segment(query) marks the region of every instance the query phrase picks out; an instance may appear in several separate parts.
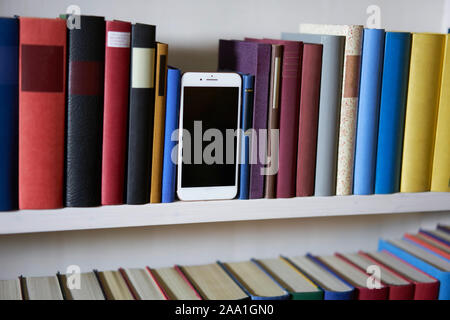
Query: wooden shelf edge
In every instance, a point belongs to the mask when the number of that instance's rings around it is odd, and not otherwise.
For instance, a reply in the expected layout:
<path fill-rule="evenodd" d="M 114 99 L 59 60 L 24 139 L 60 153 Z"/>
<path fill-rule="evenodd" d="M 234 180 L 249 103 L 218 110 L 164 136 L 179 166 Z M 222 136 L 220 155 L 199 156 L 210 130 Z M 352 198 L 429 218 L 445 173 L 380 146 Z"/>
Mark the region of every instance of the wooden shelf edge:
<path fill-rule="evenodd" d="M 238 200 L 216 201 L 180 202 L 161 204 L 107 206 L 91 208 L 66 208 L 54 210 L 28 210 L 9 212 L 0 212 L 0 235 L 13 234 L 47 232 L 134 227 L 165 225 L 257 220 L 343 216 L 404 213 L 413 212 L 427 212 L 450 211 L 450 193 L 445 193 L 425 192 L 427 193 L 400 193 L 387 195 L 316 197 L 281 199 Z"/>

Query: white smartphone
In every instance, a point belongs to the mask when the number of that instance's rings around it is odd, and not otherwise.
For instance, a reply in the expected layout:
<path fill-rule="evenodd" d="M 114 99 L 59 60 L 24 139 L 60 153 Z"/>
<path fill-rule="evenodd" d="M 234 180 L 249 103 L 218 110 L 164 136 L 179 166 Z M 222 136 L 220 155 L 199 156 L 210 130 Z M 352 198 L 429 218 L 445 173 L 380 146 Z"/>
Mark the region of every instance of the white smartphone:
<path fill-rule="evenodd" d="M 231 199 L 237 195 L 238 185 L 238 164 L 240 145 L 240 120 L 242 80 L 238 73 L 216 73 L 188 72 L 183 75 L 181 82 L 181 91 L 178 152 L 177 193 L 180 200 L 208 200 Z"/>

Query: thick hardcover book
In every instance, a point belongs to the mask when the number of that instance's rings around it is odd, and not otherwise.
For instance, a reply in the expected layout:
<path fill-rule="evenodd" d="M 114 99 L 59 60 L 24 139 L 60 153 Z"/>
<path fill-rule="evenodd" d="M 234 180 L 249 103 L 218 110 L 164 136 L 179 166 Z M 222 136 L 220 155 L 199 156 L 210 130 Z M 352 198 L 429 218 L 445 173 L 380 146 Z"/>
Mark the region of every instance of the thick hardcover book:
<path fill-rule="evenodd" d="M 431 183 L 431 191 L 444 192 L 450 192 L 450 124 L 450 71 L 450 35 L 446 35 L 445 55 L 442 70 L 442 76 L 439 109 L 437 119 L 436 135 L 434 149 L 434 153 Z"/>
<path fill-rule="evenodd" d="M 435 230 L 430 230 L 420 229 L 420 234 L 423 234 L 428 236 L 442 243 L 447 246 L 450 246 L 450 234 L 439 229 Z"/>
<path fill-rule="evenodd" d="M 101 202 L 102 141 L 103 115 L 105 39 L 105 21 L 103 17 L 87 16 L 80 16 L 81 29 L 68 29 L 67 33 L 68 41 L 68 54 L 67 115 L 65 167 L 65 207 L 86 207 L 99 206 Z"/>
<path fill-rule="evenodd" d="M 320 44 L 304 44 L 303 53 L 301 87 L 300 110 L 299 121 L 298 144 L 297 159 L 296 196 L 312 196 L 314 192 L 315 176 L 316 152 L 318 128 L 319 105 L 321 78 L 322 60 L 323 46 Z"/>
<path fill-rule="evenodd" d="M 375 174 L 375 194 L 383 194 L 399 192 L 400 188 L 400 180 L 404 126 L 405 111 L 410 62 L 411 38 L 411 34 L 404 32 L 387 32 L 385 38 L 385 45 L 379 120 L 376 167 Z"/>
<path fill-rule="evenodd" d="M 19 69 L 19 20 L 15 18 L 0 18 L 0 71 L 0 99 L 1 103 L 0 116 L 0 211 L 17 209 L 18 205 L 18 136 L 19 92 L 19 83 L 18 79 Z"/>
<path fill-rule="evenodd" d="M 200 295 L 186 277 L 178 266 L 169 267 L 154 269 L 147 268 L 148 271 L 159 285 L 161 289 L 165 294 L 168 300 L 202 300 Z"/>
<path fill-rule="evenodd" d="M 246 133 L 248 129 L 252 128 L 253 101 L 254 93 L 254 76 L 249 74 L 242 74 L 242 93 L 241 128 L 244 133 Z M 249 151 L 250 143 L 250 134 L 242 134 L 241 137 L 241 161 L 239 167 L 239 199 L 249 199 L 250 166 L 249 158 L 250 150 Z"/>
<path fill-rule="evenodd" d="M 102 166 L 102 205 L 122 204 L 124 199 L 124 191 L 126 159 L 127 127 L 130 71 L 130 51 L 131 23 L 120 21 L 106 21 L 105 76 L 104 103 L 103 141 Z"/>
<path fill-rule="evenodd" d="M 249 199 L 255 199 L 262 198 L 264 194 L 264 187 L 265 173 L 264 163 L 266 160 L 266 144 L 267 135 L 262 131 L 267 129 L 269 98 L 270 69 L 271 53 L 271 45 L 267 44 L 244 41 L 232 40 L 219 40 L 219 61 L 218 66 L 219 70 L 230 70 L 255 76 L 252 130 L 253 128 L 255 135 L 251 137 L 250 156 L 250 184 Z"/>
<path fill-rule="evenodd" d="M 408 281 L 412 282 L 414 285 L 414 300 L 436 300 L 439 292 L 439 282 L 425 273 L 409 264 L 386 251 L 382 251 L 378 252 L 373 252 L 367 253 L 363 252 L 359 252 L 359 254 L 376 263 L 382 266 L 398 276 L 403 278 Z"/>
<path fill-rule="evenodd" d="M 323 300 L 353 300 L 355 296 L 355 289 L 350 285 L 339 278 L 327 269 L 309 254 L 307 256 L 303 256 L 288 258 L 283 258 L 306 276 L 323 291 Z"/>
<path fill-rule="evenodd" d="M 119 271 L 126 282 L 129 289 L 132 293 L 136 300 L 167 300 L 167 297 L 165 293 L 161 288 L 159 284 L 152 275 L 146 268 L 120 268 Z"/>
<path fill-rule="evenodd" d="M 176 185 L 176 161 L 177 153 L 175 148 L 177 139 L 177 135 L 173 136 L 179 127 L 180 89 L 181 81 L 181 71 L 176 68 L 169 67 L 167 75 L 167 86 L 166 109 L 165 119 L 164 140 L 164 155 L 162 177 L 162 197 L 161 202 L 166 203 L 175 201 Z"/>
<path fill-rule="evenodd" d="M 441 246 L 439 242 L 437 241 L 433 242 L 434 239 L 421 234 L 420 233 L 415 235 L 408 233 L 404 234 L 404 239 L 406 239 L 410 241 L 435 254 L 450 261 L 450 251 L 447 249 L 450 247 L 443 245 Z"/>
<path fill-rule="evenodd" d="M 156 27 L 152 25 L 148 25 L 136 23 L 132 25 L 131 38 L 131 69 L 128 130 L 128 141 L 126 191 L 126 204 L 143 204 L 149 202 L 150 192 L 150 181 L 153 129 L 153 120 L 155 101 L 155 56 L 156 46 L 155 37 Z"/>
<path fill-rule="evenodd" d="M 157 43 L 156 73 L 155 96 L 154 125 L 151 176 L 151 180 L 150 203 L 161 203 L 162 183 L 163 157 L 164 139 L 164 127 L 165 115 L 166 99 L 168 60 L 168 45 L 163 43 Z"/>
<path fill-rule="evenodd" d="M 340 35 L 346 37 L 343 76 L 343 82 L 340 119 L 339 140 L 337 170 L 336 195 L 352 195 L 355 143 L 358 102 L 358 97 L 360 78 L 360 66 L 363 30 L 363 26 L 353 25 L 332 25 L 310 24 L 300 24 L 300 33 Z"/>
<path fill-rule="evenodd" d="M 390 241 L 386 241 L 381 239 L 379 240 L 378 251 L 385 250 L 389 252 L 417 268 L 436 279 L 440 281 L 438 300 L 450 300 L 450 263 L 447 262 L 420 248 L 404 240 Z"/>
<path fill-rule="evenodd" d="M 64 149 L 66 54 L 66 20 L 60 19 L 20 18 L 19 112 L 19 209 L 49 209 L 63 207 Z"/>
<path fill-rule="evenodd" d="M 385 31 L 381 29 L 364 29 L 361 65 L 360 87 L 357 120 L 356 140 L 354 166 L 354 172 L 353 193 L 360 195 L 374 194 L 378 127 L 383 61 L 385 41 Z"/>
<path fill-rule="evenodd" d="M 282 33 L 282 38 L 286 40 L 295 40 L 310 43 L 320 44 L 323 46 L 319 106 L 319 113 L 317 133 L 317 139 L 314 192 L 314 196 L 331 196 L 336 194 L 336 179 L 338 140 L 339 129 L 343 66 L 345 37 L 343 36 L 302 34 L 296 33 Z"/>
<path fill-rule="evenodd" d="M 436 34 L 424 34 L 418 33 L 412 35 L 411 61 L 407 100 L 405 123 L 402 166 L 400 192 L 421 192 L 430 191 L 432 166 L 436 127 L 436 119 L 438 111 L 441 76 L 446 35 Z"/>
<path fill-rule="evenodd" d="M 374 261 L 359 253 L 347 254 L 341 254 L 337 253 L 336 256 L 355 266 L 357 268 L 363 272 L 367 272 L 367 270 L 375 265 L 380 270 L 379 277 L 375 272 L 373 275 L 375 281 L 377 280 L 385 286 L 389 287 L 388 296 L 388 300 L 412 300 L 414 297 L 414 292 L 415 288 L 413 283 L 397 275 L 387 268 L 380 264 L 374 264 Z"/>
<path fill-rule="evenodd" d="M 252 300 L 286 300 L 290 298 L 289 293 L 257 263 L 253 259 L 252 261 L 227 263 L 217 262 L 223 269 L 236 283 Z"/>

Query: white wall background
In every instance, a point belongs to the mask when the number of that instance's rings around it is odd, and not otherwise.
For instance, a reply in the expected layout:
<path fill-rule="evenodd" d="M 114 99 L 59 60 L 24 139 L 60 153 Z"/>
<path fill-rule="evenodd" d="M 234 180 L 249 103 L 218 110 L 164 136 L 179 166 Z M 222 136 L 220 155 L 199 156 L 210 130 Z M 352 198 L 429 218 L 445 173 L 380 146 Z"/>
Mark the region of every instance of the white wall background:
<path fill-rule="evenodd" d="M 49 275 L 66 269 L 68 265 L 77 264 L 85 271 L 95 268 L 102 270 L 120 267 L 165 266 L 175 264 L 195 264 L 212 262 L 217 259 L 230 260 L 241 260 L 253 257 L 274 257 L 281 253 L 291 255 L 309 252 L 324 254 L 337 250 L 345 252 L 361 249 L 376 250 L 378 237 L 394 238 L 399 237 L 405 232 L 415 232 L 420 227 L 434 228 L 437 222 L 450 223 L 450 215 L 446 213 L 424 213 L 420 214 L 407 214 L 242 222 L 82 231 L 0 236 L 0 279 L 14 278 L 19 275 Z M 219 38 L 266 37 L 278 37 L 281 31 L 297 32 L 299 22 L 365 24 L 367 18 L 366 9 L 369 4 L 380 5 L 382 27 L 393 30 L 440 32 L 444 30 L 444 19 L 448 19 L 449 3 L 445 9 L 443 0 L 316 0 L 312 1 L 300 0 L 189 0 L 127 0 L 0 0 L 0 16 L 22 15 L 27 16 L 55 17 L 64 12 L 70 4 L 80 5 L 83 14 L 103 15 L 110 19 L 114 18 L 157 25 L 157 38 L 170 44 L 170 63 L 187 70 L 212 70 L 216 68 L 217 43 Z"/>

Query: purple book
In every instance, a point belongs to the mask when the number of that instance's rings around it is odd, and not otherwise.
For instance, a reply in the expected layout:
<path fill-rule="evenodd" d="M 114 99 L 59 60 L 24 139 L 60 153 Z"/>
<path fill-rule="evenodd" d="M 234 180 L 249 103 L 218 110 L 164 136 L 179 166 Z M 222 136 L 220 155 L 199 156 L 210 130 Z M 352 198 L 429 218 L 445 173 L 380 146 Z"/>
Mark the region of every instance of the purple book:
<path fill-rule="evenodd" d="M 219 40 L 219 70 L 230 70 L 255 76 L 254 93 L 253 128 L 257 134 L 257 141 L 252 137 L 252 145 L 250 153 L 250 159 L 252 159 L 250 167 L 250 187 L 249 198 L 254 199 L 263 198 L 265 177 L 263 173 L 266 149 L 267 136 L 260 133 L 260 129 L 267 129 L 269 90 L 271 55 L 271 45 L 237 40 Z"/>

